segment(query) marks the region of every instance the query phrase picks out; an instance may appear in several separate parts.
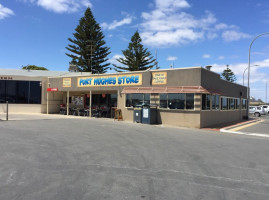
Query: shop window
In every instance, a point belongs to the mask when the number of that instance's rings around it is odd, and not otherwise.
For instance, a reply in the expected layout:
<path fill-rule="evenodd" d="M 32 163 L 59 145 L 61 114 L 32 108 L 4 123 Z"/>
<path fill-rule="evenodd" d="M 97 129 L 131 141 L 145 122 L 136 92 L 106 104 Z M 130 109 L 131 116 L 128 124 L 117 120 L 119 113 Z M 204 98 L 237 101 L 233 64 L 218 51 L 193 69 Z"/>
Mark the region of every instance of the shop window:
<path fill-rule="evenodd" d="M 247 107 L 247 100 L 246 99 L 242 99 L 242 109 L 246 109 Z"/>
<path fill-rule="evenodd" d="M 215 110 L 219 110 L 219 95 L 212 95 L 212 109 Z"/>
<path fill-rule="evenodd" d="M 181 110 L 188 109 L 194 109 L 194 95 L 193 93 L 189 94 L 181 93 L 173 93 L 169 94 L 160 94 L 160 108 L 177 109 L 183 109 Z"/>
<path fill-rule="evenodd" d="M 126 107 L 131 107 L 132 103 L 131 94 L 126 94 Z"/>
<path fill-rule="evenodd" d="M 135 107 L 139 106 L 148 105 L 150 104 L 150 94 L 126 94 L 126 107 Z"/>
<path fill-rule="evenodd" d="M 168 94 L 168 105 L 169 109 L 184 109 L 185 107 L 185 94 Z"/>
<path fill-rule="evenodd" d="M 235 108 L 235 99 L 233 98 L 228 99 L 230 100 L 230 104 L 229 105 L 231 110 L 234 110 Z"/>
<path fill-rule="evenodd" d="M 160 94 L 160 108 L 168 108 L 167 94 Z"/>
<path fill-rule="evenodd" d="M 110 96 L 110 100 L 109 101 L 112 107 L 117 107 L 117 94 L 111 94 Z"/>
<path fill-rule="evenodd" d="M 17 81 L 10 81 L 6 82 L 6 101 L 8 101 L 10 103 L 16 103 L 17 86 Z"/>
<path fill-rule="evenodd" d="M 5 85 L 6 81 L 2 80 L 0 80 L 0 103 L 5 103 L 6 101 L 6 83 Z"/>
<path fill-rule="evenodd" d="M 240 100 L 241 99 L 237 98 L 235 100 L 235 109 L 240 109 Z"/>
<path fill-rule="evenodd" d="M 194 109 L 194 94 L 192 93 L 190 94 L 186 94 L 186 109 Z"/>
<path fill-rule="evenodd" d="M 210 101 L 211 95 L 209 94 L 202 94 L 202 110 L 210 110 Z"/>
<path fill-rule="evenodd" d="M 20 81 L 19 85 L 18 83 L 17 86 L 17 95 L 16 102 L 19 103 L 24 104 L 28 104 L 29 102 L 29 86 L 30 82 L 28 81 Z"/>
<path fill-rule="evenodd" d="M 222 97 L 221 100 L 221 110 L 228 110 L 228 98 L 226 97 Z"/>
<path fill-rule="evenodd" d="M 5 103 L 7 100 L 9 103 L 22 104 L 40 104 L 41 102 L 41 86 L 39 81 L 23 81 L 5 80 L 1 80 L 0 83 L 0 103 Z"/>
<path fill-rule="evenodd" d="M 40 82 L 35 81 L 31 81 L 33 82 L 30 82 L 29 97 L 29 103 L 32 104 L 40 104 L 41 102 L 41 89 Z"/>

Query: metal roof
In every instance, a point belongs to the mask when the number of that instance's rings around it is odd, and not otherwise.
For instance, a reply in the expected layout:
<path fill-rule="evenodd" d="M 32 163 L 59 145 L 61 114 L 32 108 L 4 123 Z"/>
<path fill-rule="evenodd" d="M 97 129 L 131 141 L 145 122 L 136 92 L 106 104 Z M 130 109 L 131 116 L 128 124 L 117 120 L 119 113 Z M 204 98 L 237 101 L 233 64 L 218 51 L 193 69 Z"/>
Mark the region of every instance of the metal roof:
<path fill-rule="evenodd" d="M 0 69 L 0 76 L 22 76 L 39 77 L 52 77 L 73 76 L 80 76 L 91 75 L 91 73 L 89 72 L 77 72 L 59 71 L 53 71 L 35 70 L 31 70 L 13 69 Z"/>

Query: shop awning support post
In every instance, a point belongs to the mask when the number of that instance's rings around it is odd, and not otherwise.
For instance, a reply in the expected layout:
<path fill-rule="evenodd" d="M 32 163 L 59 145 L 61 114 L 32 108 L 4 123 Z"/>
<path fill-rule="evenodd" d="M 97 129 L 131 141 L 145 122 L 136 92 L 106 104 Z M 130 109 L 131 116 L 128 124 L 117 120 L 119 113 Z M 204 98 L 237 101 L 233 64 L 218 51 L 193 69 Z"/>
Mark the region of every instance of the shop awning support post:
<path fill-rule="evenodd" d="M 66 107 L 67 113 L 67 117 L 69 114 L 69 89 L 67 92 L 67 109 Z"/>
<path fill-rule="evenodd" d="M 93 116 L 92 115 L 92 108 L 91 110 L 92 106 L 92 93 L 90 89 L 90 95 L 89 108 L 89 117 Z"/>
<path fill-rule="evenodd" d="M 47 115 L 49 111 L 49 92 L 47 90 Z"/>
<path fill-rule="evenodd" d="M 6 101 L 6 119 L 8 122 L 8 111 L 9 113 L 8 108 L 8 101 Z"/>
<path fill-rule="evenodd" d="M 48 100 L 49 102 L 48 96 L 49 98 L 48 94 L 48 90 L 46 95 L 47 97 L 47 112 L 46 112 L 48 115 L 48 109 L 49 104 Z"/>

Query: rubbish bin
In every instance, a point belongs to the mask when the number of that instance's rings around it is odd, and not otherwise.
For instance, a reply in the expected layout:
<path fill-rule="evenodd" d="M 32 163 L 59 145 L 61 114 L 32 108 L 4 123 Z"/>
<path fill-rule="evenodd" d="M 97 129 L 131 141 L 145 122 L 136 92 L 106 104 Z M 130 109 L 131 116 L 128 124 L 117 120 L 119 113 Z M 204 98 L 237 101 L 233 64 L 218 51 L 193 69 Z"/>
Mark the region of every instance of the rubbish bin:
<path fill-rule="evenodd" d="M 148 106 L 144 106 L 142 109 L 142 123 L 145 124 L 157 124 L 157 108 L 153 108 Z"/>
<path fill-rule="evenodd" d="M 141 119 L 142 117 L 141 112 L 141 108 L 134 108 L 133 117 L 133 121 L 137 123 L 141 123 Z"/>

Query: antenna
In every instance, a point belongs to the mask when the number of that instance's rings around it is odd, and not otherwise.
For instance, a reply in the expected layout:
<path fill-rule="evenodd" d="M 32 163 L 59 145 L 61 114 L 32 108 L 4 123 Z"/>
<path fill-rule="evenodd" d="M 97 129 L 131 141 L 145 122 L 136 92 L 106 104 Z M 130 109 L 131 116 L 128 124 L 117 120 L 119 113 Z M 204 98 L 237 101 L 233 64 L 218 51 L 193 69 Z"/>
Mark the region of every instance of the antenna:
<path fill-rule="evenodd" d="M 173 69 L 174 67 L 174 63 L 173 61 L 171 65 L 170 63 L 170 68 Z"/>

